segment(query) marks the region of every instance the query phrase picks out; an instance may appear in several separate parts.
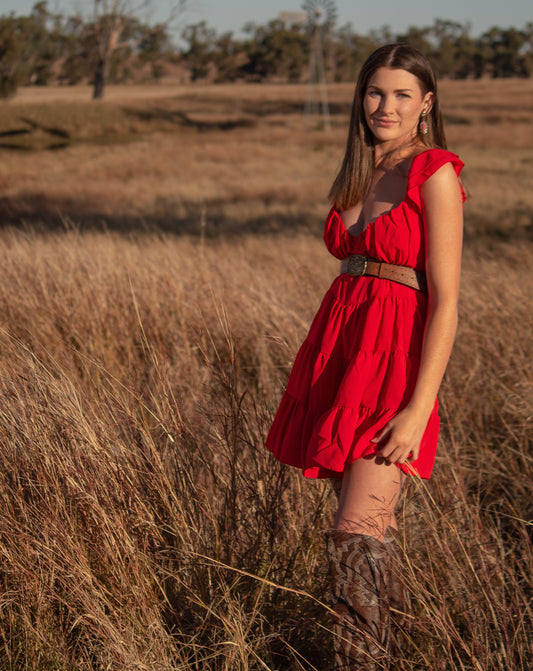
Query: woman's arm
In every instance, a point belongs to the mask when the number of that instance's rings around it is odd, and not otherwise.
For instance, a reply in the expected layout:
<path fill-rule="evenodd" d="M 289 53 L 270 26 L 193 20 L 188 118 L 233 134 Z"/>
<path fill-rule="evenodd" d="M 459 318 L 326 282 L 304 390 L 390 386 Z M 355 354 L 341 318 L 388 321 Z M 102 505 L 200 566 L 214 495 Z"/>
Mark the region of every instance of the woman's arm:
<path fill-rule="evenodd" d="M 462 200 L 460 186 L 453 166 L 447 162 L 422 185 L 421 191 L 426 227 L 426 268 L 428 287 L 428 311 L 420 367 L 414 392 L 408 406 L 394 417 L 372 442 L 387 441 L 379 453 L 391 463 L 402 463 L 417 460 L 421 440 L 434 405 L 435 399 L 451 353 L 457 325 L 457 306 L 459 290 L 462 240 Z"/>

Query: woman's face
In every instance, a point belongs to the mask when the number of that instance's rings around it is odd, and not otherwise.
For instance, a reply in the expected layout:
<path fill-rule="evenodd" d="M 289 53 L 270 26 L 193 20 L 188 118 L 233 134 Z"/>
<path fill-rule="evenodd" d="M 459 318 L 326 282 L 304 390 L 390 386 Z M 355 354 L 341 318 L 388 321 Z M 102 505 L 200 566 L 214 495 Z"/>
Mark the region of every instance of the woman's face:
<path fill-rule="evenodd" d="M 395 68 L 381 67 L 369 79 L 364 97 L 363 104 L 366 121 L 375 138 L 376 143 L 387 143 L 394 146 L 403 144 L 411 141 L 416 137 L 421 114 L 424 110 L 429 112 L 434 97 L 431 91 L 423 96 L 418 78 L 405 70 Z"/>

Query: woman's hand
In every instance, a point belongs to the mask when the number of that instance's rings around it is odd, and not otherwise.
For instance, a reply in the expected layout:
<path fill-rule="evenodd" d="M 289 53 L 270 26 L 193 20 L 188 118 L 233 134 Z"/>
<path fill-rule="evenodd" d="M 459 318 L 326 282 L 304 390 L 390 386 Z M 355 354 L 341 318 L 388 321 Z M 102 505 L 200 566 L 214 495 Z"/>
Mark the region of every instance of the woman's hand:
<path fill-rule="evenodd" d="M 410 463 L 418 458 L 422 438 L 429 418 L 411 408 L 407 407 L 396 415 L 371 442 L 376 443 L 384 443 L 376 453 L 391 463 Z"/>

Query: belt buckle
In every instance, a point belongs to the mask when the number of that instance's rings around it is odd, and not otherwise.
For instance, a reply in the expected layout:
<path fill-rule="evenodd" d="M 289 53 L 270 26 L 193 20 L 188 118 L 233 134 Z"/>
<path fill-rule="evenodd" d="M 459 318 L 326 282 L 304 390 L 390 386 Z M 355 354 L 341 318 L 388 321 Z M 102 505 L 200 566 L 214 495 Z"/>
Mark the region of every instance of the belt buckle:
<path fill-rule="evenodd" d="M 365 274 L 367 269 L 367 257 L 360 255 L 351 255 L 348 257 L 347 270 L 348 274 L 355 276 L 361 276 Z"/>

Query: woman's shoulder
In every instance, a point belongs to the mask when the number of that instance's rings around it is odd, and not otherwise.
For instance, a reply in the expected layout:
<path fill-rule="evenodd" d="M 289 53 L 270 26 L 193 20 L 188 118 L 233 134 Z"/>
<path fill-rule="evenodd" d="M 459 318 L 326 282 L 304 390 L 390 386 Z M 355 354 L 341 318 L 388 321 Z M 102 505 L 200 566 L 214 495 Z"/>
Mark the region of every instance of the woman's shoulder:
<path fill-rule="evenodd" d="M 454 168 L 457 175 L 459 175 L 464 166 L 464 164 L 456 153 L 436 147 L 422 151 L 413 158 L 410 170 L 409 177 L 410 181 L 421 183 L 425 181 L 441 167 L 447 163 L 451 163 Z"/>
<path fill-rule="evenodd" d="M 436 147 L 425 150 L 417 154 L 413 159 L 409 173 L 408 184 L 408 193 L 413 194 L 413 191 L 418 189 L 433 175 L 443 166 L 450 163 L 458 178 L 463 168 L 464 164 L 457 154 L 441 148 Z M 466 196 L 460 180 L 462 196 L 464 202 Z"/>

